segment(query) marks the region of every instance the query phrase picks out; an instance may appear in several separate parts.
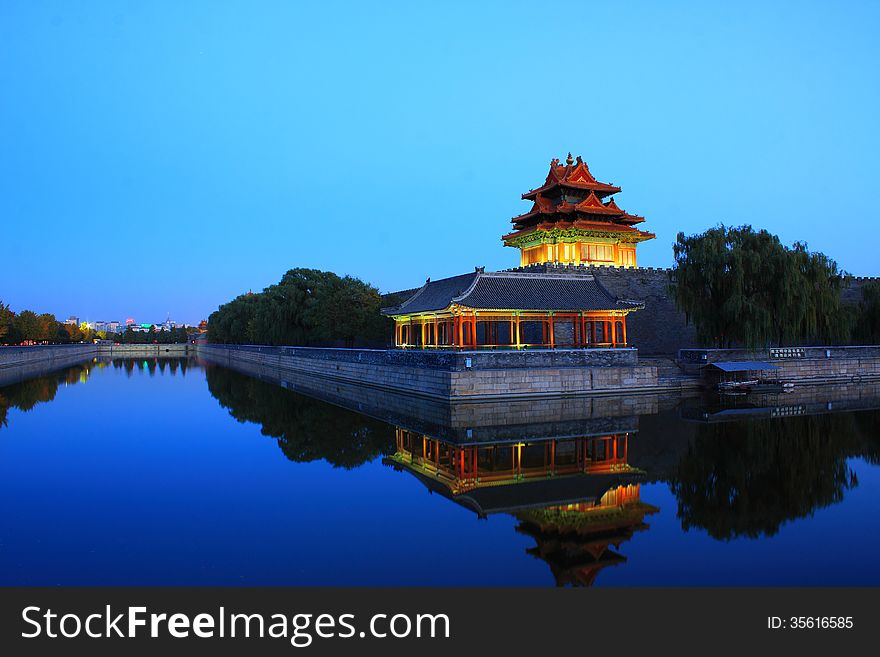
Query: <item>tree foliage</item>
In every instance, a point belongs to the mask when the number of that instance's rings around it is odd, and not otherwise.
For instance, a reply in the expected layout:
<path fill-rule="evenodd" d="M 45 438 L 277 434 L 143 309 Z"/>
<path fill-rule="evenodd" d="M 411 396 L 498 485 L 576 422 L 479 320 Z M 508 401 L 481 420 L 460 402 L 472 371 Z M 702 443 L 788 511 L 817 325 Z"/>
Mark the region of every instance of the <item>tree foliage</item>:
<path fill-rule="evenodd" d="M 336 467 L 350 469 L 394 451 L 394 430 L 392 426 L 356 412 L 298 394 L 269 382 L 265 382 L 225 368 L 210 366 L 205 369 L 209 391 L 238 422 L 252 422 L 260 425 L 262 434 L 276 439 L 278 446 L 290 461 L 307 462 L 322 459 Z"/>
<path fill-rule="evenodd" d="M 297 268 L 288 271 L 279 282 L 266 288 L 260 293 L 247 293 L 223 305 L 208 318 L 208 337 L 211 342 L 283 345 L 320 345 L 341 343 L 349 347 L 359 344 L 374 344 L 384 342 L 390 334 L 390 321 L 380 314 L 381 298 L 376 288 L 350 276 L 341 277 L 333 273 L 312 269 Z"/>
<path fill-rule="evenodd" d="M 798 518 L 809 517 L 818 509 L 838 503 L 858 482 L 855 472 L 848 461 L 855 455 L 876 463 L 880 448 L 876 432 L 880 412 L 871 411 L 862 413 L 843 413 L 701 425 L 669 482 L 678 503 L 678 514 L 684 529 L 703 528 L 714 538 L 725 540 L 740 537 L 774 536 L 785 523 Z"/>
<path fill-rule="evenodd" d="M 731 228 L 720 225 L 701 234 L 688 236 L 679 232 L 674 248 L 675 264 L 672 273 L 672 294 L 678 306 L 695 326 L 698 339 L 705 344 L 726 348 L 736 344 L 751 347 L 802 343 L 812 341 L 826 344 L 845 341 L 849 336 L 849 326 L 841 307 L 840 292 L 847 278 L 834 261 L 823 254 L 810 252 L 804 243 L 796 243 L 790 248 L 784 246 L 777 237 L 764 230 L 756 231 L 750 226 Z"/>
<path fill-rule="evenodd" d="M 125 333 L 109 333 L 105 331 L 94 331 L 85 321 L 78 325 L 58 322 L 54 315 L 50 313 L 38 314 L 30 310 L 23 310 L 17 314 L 0 301 L 0 344 L 15 344 L 36 342 L 55 343 L 89 342 L 96 338 L 105 339 L 112 339 L 117 342 L 137 344 L 150 343 L 187 343 L 189 338 L 185 328 L 180 327 L 169 330 L 157 330 L 155 326 L 148 331 L 135 332 L 129 328 Z"/>

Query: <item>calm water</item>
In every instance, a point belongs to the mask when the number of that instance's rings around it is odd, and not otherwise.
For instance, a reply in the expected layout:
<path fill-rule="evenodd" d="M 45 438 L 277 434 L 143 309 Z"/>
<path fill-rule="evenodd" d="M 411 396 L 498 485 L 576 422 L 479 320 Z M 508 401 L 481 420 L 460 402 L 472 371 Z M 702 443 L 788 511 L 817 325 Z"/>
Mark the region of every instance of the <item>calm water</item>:
<path fill-rule="evenodd" d="M 833 403 L 790 396 L 735 410 L 661 398 L 651 412 L 597 414 L 595 405 L 583 420 L 570 416 L 504 427 L 496 415 L 486 426 L 438 422 L 434 409 L 412 413 L 396 426 L 227 369 L 173 359 L 94 362 L 0 389 L 0 585 L 110 584 L 353 585 L 876 585 L 880 584 L 880 520 L 880 411 L 819 412 L 828 408 L 871 408 L 874 400 L 862 390 L 838 395 Z"/>

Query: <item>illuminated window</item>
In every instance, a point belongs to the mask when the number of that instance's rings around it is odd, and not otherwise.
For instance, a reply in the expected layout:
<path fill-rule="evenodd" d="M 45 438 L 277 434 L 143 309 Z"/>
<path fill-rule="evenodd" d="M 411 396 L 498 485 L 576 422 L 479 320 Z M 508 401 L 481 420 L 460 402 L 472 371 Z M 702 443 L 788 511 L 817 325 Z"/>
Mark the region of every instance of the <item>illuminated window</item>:
<path fill-rule="evenodd" d="M 613 262 L 613 245 L 595 244 L 582 244 L 582 260 L 590 262 Z"/>

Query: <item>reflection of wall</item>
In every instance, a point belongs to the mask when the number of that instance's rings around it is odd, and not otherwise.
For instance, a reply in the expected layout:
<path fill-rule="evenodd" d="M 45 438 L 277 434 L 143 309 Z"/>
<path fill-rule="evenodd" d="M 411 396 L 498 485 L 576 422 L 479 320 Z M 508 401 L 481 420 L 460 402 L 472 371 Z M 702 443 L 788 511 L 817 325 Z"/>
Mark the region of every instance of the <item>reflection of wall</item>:
<path fill-rule="evenodd" d="M 405 430 L 448 442 L 452 450 L 471 445 L 479 449 L 498 443 L 531 443 L 550 439 L 631 433 L 626 452 L 629 471 L 594 475 L 532 477 L 533 471 L 513 482 L 491 481 L 491 486 L 460 485 L 429 462 L 412 464 L 401 458 L 388 458 L 386 463 L 415 475 L 426 487 L 482 515 L 503 512 L 511 513 L 600 499 L 610 488 L 646 480 L 669 483 L 678 503 L 677 513 L 683 525 L 703 528 L 719 538 L 773 534 L 784 524 L 840 500 L 855 483 L 845 460 L 858 455 L 880 462 L 880 411 L 833 414 L 825 412 L 830 408 L 880 408 L 880 383 L 869 386 L 802 388 L 790 394 L 771 395 L 761 401 L 783 405 L 759 409 L 757 419 L 749 413 L 730 422 L 711 423 L 689 419 L 692 399 L 681 409 L 682 396 L 650 396 L 554 399 L 537 402 L 441 402 L 287 372 L 282 374 L 274 367 L 236 363 L 238 369 L 329 402 L 390 422 Z M 547 556 L 561 581 L 589 582 L 589 563 L 575 559 L 568 563 L 554 546 L 569 545 L 568 538 L 541 530 L 541 555 Z M 429 457 L 439 454 L 443 464 L 450 454 L 430 448 Z M 796 416 L 793 407 L 822 414 Z M 696 409 L 713 412 L 705 402 Z M 585 545 L 579 538 L 572 546 Z"/>
<path fill-rule="evenodd" d="M 41 345 L 21 347 L 0 347 L 0 385 L 5 385 L 38 376 L 89 360 L 96 357 L 178 357 L 187 355 L 187 344 L 151 345 L 106 345 L 84 344 L 67 344 L 65 345 Z"/>
<path fill-rule="evenodd" d="M 44 375 L 90 359 L 97 355 L 97 346 L 93 344 L 74 344 L 72 345 L 55 345 L 20 347 L 0 347 L 0 385 L 6 385 Z"/>
<path fill-rule="evenodd" d="M 200 351 L 200 358 L 206 362 L 219 362 L 233 369 L 319 399 L 416 431 L 443 439 L 463 441 L 480 441 L 586 435 L 632 431 L 638 428 L 637 416 L 655 413 L 664 408 L 673 408 L 678 402 L 678 397 L 645 394 L 626 396 L 577 397 L 499 402 L 438 401 L 345 382 L 331 381 L 310 375 L 252 362 L 215 359 L 212 351 Z"/>
<path fill-rule="evenodd" d="M 619 394 L 625 392 L 651 392 L 660 389 L 657 366 L 638 365 L 637 352 L 632 349 L 585 349 L 514 352 L 461 352 L 386 350 L 357 350 L 287 347 L 268 347 L 233 345 L 195 345 L 196 354 L 224 364 L 243 363 L 272 366 L 286 373 L 293 372 L 443 400 L 456 399 L 478 400 L 544 397 L 581 394 Z"/>

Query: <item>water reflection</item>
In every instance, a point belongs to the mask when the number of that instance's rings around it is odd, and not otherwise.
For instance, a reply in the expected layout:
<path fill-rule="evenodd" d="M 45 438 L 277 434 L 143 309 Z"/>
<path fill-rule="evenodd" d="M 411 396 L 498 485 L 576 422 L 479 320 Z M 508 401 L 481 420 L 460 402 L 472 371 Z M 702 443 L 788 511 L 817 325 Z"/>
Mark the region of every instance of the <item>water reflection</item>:
<path fill-rule="evenodd" d="M 57 398 L 64 385 L 82 385 L 100 369 L 113 368 L 118 378 L 183 376 L 193 367 L 204 370 L 209 392 L 236 421 L 256 424 L 293 463 L 324 461 L 338 468 L 362 471 L 338 473 L 271 460 L 283 468 L 283 478 L 309 472 L 314 486 L 334 486 L 359 517 L 385 511 L 422 514 L 426 490 L 443 498 L 439 501 L 456 519 L 493 518 L 491 523 L 456 524 L 477 545 L 499 527 L 511 545 L 498 558 L 540 559 L 538 571 L 564 586 L 592 585 L 603 571 L 602 582 L 614 581 L 659 556 L 648 554 L 655 545 L 663 555 L 689 548 L 686 531 L 700 532 L 715 549 L 738 550 L 727 542 L 740 538 L 753 548 L 778 535 L 784 525 L 824 527 L 817 511 L 831 507 L 858 509 L 879 497 L 859 460 L 880 465 L 880 386 L 813 388 L 782 396 L 729 401 L 650 396 L 449 404 L 255 367 L 238 371 L 186 358 L 94 360 L 0 388 L 0 428 L 14 422 L 9 409 L 28 410 Z M 430 551 L 437 527 L 395 529 L 406 521 L 384 527 L 385 536 L 362 536 L 366 553 L 385 554 L 382 541 L 409 541 Z M 132 442 L 140 460 L 152 455 L 163 468 L 200 440 L 230 439 L 221 431 L 182 443 Z M 197 458 L 221 463 L 232 454 L 267 453 L 248 436 L 244 453 L 212 449 Z M 358 501 L 367 480 L 396 491 L 390 497 Z M 199 380 L 173 390 L 205 396 Z M 285 521 L 304 512 L 294 503 L 283 510 Z M 339 519 L 331 515 L 321 521 L 328 532 Z M 215 426 L 232 427 L 221 412 Z M 107 431 L 125 430 L 125 417 Z M 642 583 L 651 583 L 653 575 L 640 575 Z M 629 564 L 607 572 L 609 565 Z"/>
<path fill-rule="evenodd" d="M 590 586 L 602 568 L 626 562 L 626 557 L 615 551 L 636 532 L 649 528 L 643 518 L 660 510 L 640 500 L 640 485 L 645 475 L 627 462 L 630 433 L 504 442 L 456 444 L 397 427 L 396 432 L 396 452 L 384 461 L 395 468 L 413 474 L 430 490 L 441 494 L 484 517 L 494 513 L 508 513 L 518 520 L 516 531 L 531 537 L 536 545 L 526 551 L 547 563 L 558 586 L 571 585 Z"/>
<path fill-rule="evenodd" d="M 252 422 L 261 425 L 262 434 L 277 439 L 278 446 L 291 461 L 302 462 L 323 459 L 335 466 L 350 469 L 390 452 L 393 445 L 393 430 L 389 425 L 352 411 L 322 403 L 293 393 L 275 384 L 262 381 L 225 368 L 209 366 L 206 371 L 209 391 L 238 422 Z"/>
<path fill-rule="evenodd" d="M 86 383 L 94 370 L 99 370 L 109 367 L 124 370 L 130 377 L 137 371 L 145 371 L 152 377 L 157 370 L 174 375 L 179 371 L 183 376 L 191 363 L 190 359 L 179 357 L 159 357 L 146 359 L 119 358 L 111 359 L 93 359 L 74 365 L 55 370 L 50 366 L 44 367 L 36 376 L 0 387 L 0 428 L 8 425 L 8 413 L 11 407 L 25 412 L 33 409 L 36 405 L 54 400 L 60 386 Z"/>
<path fill-rule="evenodd" d="M 597 505 L 608 511 L 602 495 L 620 485 L 635 486 L 636 496 L 614 498 L 638 501 L 638 480 L 667 483 L 675 496 L 682 529 L 702 529 L 715 539 L 773 536 L 784 523 L 810 516 L 817 510 L 839 502 L 859 481 L 846 460 L 857 456 L 878 463 L 878 425 L 880 401 L 880 389 L 817 388 L 734 408 L 715 399 L 687 399 L 674 406 L 646 395 L 632 400 L 608 399 L 466 404 L 441 413 L 434 402 L 385 393 L 371 401 L 368 391 L 352 386 L 284 381 L 260 371 L 263 381 L 225 368 L 208 367 L 209 388 L 236 419 L 261 423 L 264 434 L 276 437 L 282 450 L 294 461 L 321 459 L 350 468 L 387 453 L 389 464 L 418 476 L 427 486 L 482 515 L 502 510 L 517 515 L 523 529 L 550 526 L 535 521 L 535 508 L 550 517 L 568 504 L 577 504 L 578 514 Z M 636 518 L 624 534 L 645 528 L 643 518 L 657 507 L 641 506 L 631 517 L 618 508 L 621 517 Z M 567 486 L 565 496 L 547 492 L 549 481 L 558 489 L 574 474 L 583 495 Z M 333 407 L 282 388 L 287 385 L 317 397 L 333 399 Z M 857 413 L 819 413 L 830 407 L 864 409 Z M 397 425 L 393 428 L 364 414 L 371 413 Z M 546 498 L 542 507 L 534 497 L 539 487 Z M 606 481 L 601 475 L 613 474 L 619 481 Z M 339 408 L 340 404 L 359 409 L 358 413 Z M 528 506 L 531 516 L 518 516 Z M 557 522 L 557 534 L 566 534 Z M 632 411 L 655 411 L 636 415 Z"/>
<path fill-rule="evenodd" d="M 700 426 L 695 437 L 687 446 L 668 482 L 678 501 L 678 514 L 684 529 L 702 528 L 715 538 L 774 536 L 783 524 L 792 520 L 811 516 L 817 510 L 842 501 L 846 492 L 858 485 L 857 477 L 847 460 L 858 456 L 877 464 L 878 412 L 866 412 L 749 419 Z"/>

